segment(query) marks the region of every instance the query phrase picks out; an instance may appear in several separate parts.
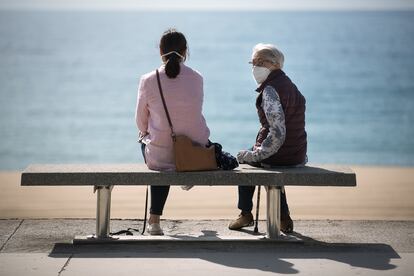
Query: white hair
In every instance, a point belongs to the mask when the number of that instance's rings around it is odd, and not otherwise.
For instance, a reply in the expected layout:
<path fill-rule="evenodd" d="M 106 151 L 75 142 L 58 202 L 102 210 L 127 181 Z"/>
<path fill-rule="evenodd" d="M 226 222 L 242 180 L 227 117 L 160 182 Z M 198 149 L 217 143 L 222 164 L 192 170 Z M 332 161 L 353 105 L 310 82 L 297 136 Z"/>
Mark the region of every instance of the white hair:
<path fill-rule="evenodd" d="M 255 45 L 253 49 L 252 59 L 256 56 L 264 60 L 272 62 L 274 64 L 278 64 L 281 69 L 283 68 L 284 62 L 284 56 L 283 54 L 275 45 L 271 44 L 266 44 L 260 43 L 256 45 Z"/>

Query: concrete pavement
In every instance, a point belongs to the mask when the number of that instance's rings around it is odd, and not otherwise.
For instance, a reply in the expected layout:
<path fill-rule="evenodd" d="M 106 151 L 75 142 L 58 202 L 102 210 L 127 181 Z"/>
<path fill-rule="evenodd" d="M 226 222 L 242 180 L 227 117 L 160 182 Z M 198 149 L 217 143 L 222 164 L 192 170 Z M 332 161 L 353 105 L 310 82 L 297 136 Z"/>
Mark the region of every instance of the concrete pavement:
<path fill-rule="evenodd" d="M 128 244 L 94 245 L 72 245 L 71 241 L 75 235 L 91 235 L 95 229 L 95 221 L 86 219 L 17 220 L 0 220 L 0 275 L 129 275 L 133 274 L 148 275 L 215 275 L 266 275 L 289 274 L 318 275 L 414 275 L 414 221 L 335 221 L 319 220 L 295 221 L 295 235 L 303 239 L 305 243 L 222 242 L 224 241 L 204 242 L 169 241 Z M 161 222 L 167 235 L 180 236 L 220 237 L 224 236 L 243 237 L 253 235 L 252 227 L 242 231 L 231 231 L 227 229 L 228 220 L 170 220 Z M 142 221 L 128 220 L 111 220 L 112 232 L 130 227 L 142 229 Z M 259 231 L 265 231 L 265 221 L 260 221 Z"/>

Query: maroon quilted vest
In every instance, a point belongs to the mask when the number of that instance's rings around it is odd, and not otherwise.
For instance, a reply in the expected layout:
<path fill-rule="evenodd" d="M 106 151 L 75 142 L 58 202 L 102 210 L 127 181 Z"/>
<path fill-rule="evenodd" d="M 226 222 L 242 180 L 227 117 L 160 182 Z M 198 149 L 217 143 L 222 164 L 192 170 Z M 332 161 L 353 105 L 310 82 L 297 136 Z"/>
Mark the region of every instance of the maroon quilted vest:
<path fill-rule="evenodd" d="M 269 125 L 262 107 L 262 96 L 264 88 L 269 85 L 275 89 L 279 96 L 285 117 L 286 135 L 285 141 L 278 151 L 278 152 L 266 159 L 261 161 L 261 163 L 277 166 L 288 166 L 301 164 L 305 161 L 307 149 L 307 134 L 305 130 L 305 117 L 306 101 L 304 97 L 297 88 L 295 84 L 290 80 L 282 70 L 278 69 L 271 72 L 266 80 L 256 90 L 259 94 L 256 101 L 256 105 L 261 126 L 256 139 L 256 146 L 260 146 L 269 133 Z"/>

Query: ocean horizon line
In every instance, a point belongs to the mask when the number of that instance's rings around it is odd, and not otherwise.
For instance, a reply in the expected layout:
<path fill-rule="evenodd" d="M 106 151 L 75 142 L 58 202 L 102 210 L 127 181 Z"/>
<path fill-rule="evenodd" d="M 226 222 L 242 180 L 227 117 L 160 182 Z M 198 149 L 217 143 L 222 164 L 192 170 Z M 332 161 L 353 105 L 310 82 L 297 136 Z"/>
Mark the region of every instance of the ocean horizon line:
<path fill-rule="evenodd" d="M 93 12 L 106 13 L 146 13 L 173 13 L 177 14 L 181 13 L 185 14 L 190 13 L 218 13 L 216 14 L 225 13 L 273 13 L 281 13 L 285 14 L 287 13 L 298 14 L 305 13 L 309 14 L 316 13 L 326 14 L 333 13 L 344 14 L 351 13 L 370 14 L 393 13 L 400 13 L 409 14 L 414 12 L 414 8 L 390 9 L 379 10 L 369 9 L 361 10 L 363 9 L 349 9 L 345 10 L 335 9 L 319 9 L 297 10 L 291 9 L 279 10 L 275 9 L 271 10 L 264 10 L 260 9 L 254 10 L 214 9 L 209 10 L 191 9 L 172 10 L 162 9 L 97 9 L 93 8 L 89 9 L 79 8 L 64 9 L 56 8 L 2 8 L 0 5 L 0 12 L 57 12 L 55 13 L 63 12 L 82 12 L 89 13 Z"/>
<path fill-rule="evenodd" d="M 133 10 L 138 11 L 218 11 L 316 11 L 325 11 L 329 12 L 336 11 L 383 11 L 394 10 L 401 11 L 414 10 L 414 2 L 405 0 L 392 1 L 382 0 L 370 0 L 362 1 L 352 0 L 348 1 L 332 0 L 315 0 L 311 1 L 303 0 L 290 1 L 274 0 L 258 0 L 253 2 L 245 0 L 209 0 L 193 1 L 179 0 L 172 2 L 167 0 L 139 1 L 126 0 L 116 1 L 112 0 L 100 1 L 93 0 L 79 1 L 59 0 L 61 1 L 41 0 L 0 0 L 0 10 L 6 9 L 29 10 L 43 9 L 50 10 L 83 10 L 87 11 L 96 10 L 120 11 L 122 10 L 129 11 Z"/>

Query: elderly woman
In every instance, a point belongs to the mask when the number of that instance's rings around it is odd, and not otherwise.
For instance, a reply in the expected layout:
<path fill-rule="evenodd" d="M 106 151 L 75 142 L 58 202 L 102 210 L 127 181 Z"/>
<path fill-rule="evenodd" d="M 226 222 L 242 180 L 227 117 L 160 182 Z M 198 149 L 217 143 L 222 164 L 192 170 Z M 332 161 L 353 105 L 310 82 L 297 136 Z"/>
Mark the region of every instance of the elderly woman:
<path fill-rule="evenodd" d="M 257 167 L 291 166 L 304 165 L 307 161 L 307 135 L 305 129 L 305 99 L 295 85 L 282 70 L 284 62 L 284 54 L 272 44 L 258 44 L 253 48 L 252 61 L 250 62 L 253 66 L 252 72 L 254 78 L 259 86 L 256 90 L 258 94 L 256 102 L 256 106 L 261 127 L 258 133 L 254 147 L 250 150 L 243 150 L 238 153 L 237 158 L 240 163 L 247 163 Z M 253 207 L 252 198 L 256 187 L 244 186 L 239 186 L 239 198 L 238 207 L 241 211 L 239 218 L 229 224 L 229 229 L 234 230 L 253 225 L 253 216 L 251 212 Z M 281 230 L 286 233 L 293 232 L 293 222 L 291 218 L 284 189 L 281 191 Z"/>

